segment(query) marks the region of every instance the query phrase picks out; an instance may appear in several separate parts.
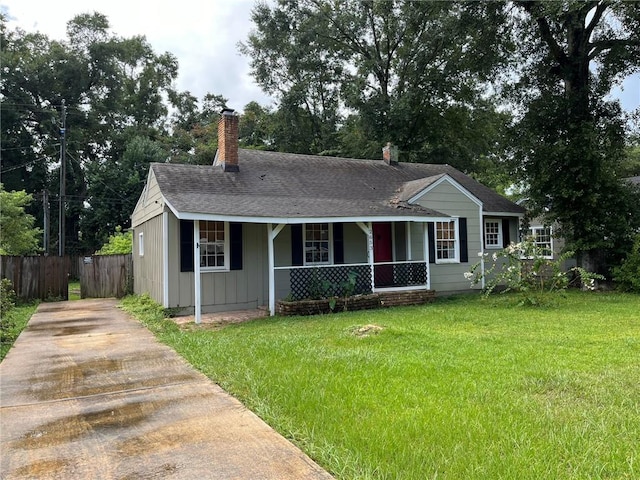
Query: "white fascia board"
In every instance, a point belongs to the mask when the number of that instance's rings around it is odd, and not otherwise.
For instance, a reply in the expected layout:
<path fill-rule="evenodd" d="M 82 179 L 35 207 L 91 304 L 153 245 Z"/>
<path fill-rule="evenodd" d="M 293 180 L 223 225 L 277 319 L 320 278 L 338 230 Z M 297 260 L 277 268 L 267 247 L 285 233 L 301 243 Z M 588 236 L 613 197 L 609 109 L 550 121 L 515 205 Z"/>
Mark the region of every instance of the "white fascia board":
<path fill-rule="evenodd" d="M 390 216 L 360 217 L 289 217 L 285 218 L 277 217 L 259 217 L 207 214 L 192 213 L 184 212 L 178 212 L 165 200 L 166 205 L 170 208 L 176 217 L 181 220 L 200 220 L 221 221 L 266 224 L 292 224 L 315 223 L 333 223 L 342 222 L 346 223 L 369 222 L 404 222 L 409 221 L 422 223 L 423 222 L 448 221 L 454 216 L 440 216 L 436 217 L 428 216 L 402 216 L 404 217 Z"/>
<path fill-rule="evenodd" d="M 179 216 L 181 215 L 179 211 L 173 207 L 173 205 L 168 201 L 164 195 L 165 194 L 161 194 L 162 199 L 165 205 L 165 206 L 169 207 L 169 208 L 174 215 L 175 216 L 179 219 L 186 219 Z"/>
<path fill-rule="evenodd" d="M 483 211 L 483 216 L 486 217 L 513 217 L 520 218 L 524 217 L 524 213 L 504 212 L 493 212 Z"/>
<path fill-rule="evenodd" d="M 428 186 L 417 194 L 410 198 L 408 202 L 410 204 L 414 203 L 426 194 L 442 183 L 447 182 L 451 184 L 463 194 L 476 204 L 482 208 L 482 201 L 475 196 L 450 176 L 448 174 L 444 174 L 443 176 L 432 184 Z"/>

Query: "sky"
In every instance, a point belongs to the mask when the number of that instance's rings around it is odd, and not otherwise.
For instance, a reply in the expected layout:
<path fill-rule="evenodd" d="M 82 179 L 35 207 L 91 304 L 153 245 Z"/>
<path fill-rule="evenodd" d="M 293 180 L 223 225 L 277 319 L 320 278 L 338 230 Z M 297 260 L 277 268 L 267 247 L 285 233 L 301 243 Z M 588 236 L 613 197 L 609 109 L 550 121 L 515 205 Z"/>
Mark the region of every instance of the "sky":
<path fill-rule="evenodd" d="M 18 26 L 28 32 L 39 31 L 56 40 L 66 39 L 66 23 L 78 14 L 98 12 L 107 16 L 113 33 L 125 38 L 143 34 L 157 55 L 168 51 L 178 58 L 179 70 L 176 86 L 179 91 L 187 90 L 200 99 L 208 92 L 228 98 L 228 106 L 240 111 L 248 102 L 255 101 L 266 107 L 273 102 L 255 83 L 250 74 L 249 59 L 239 53 L 237 43 L 246 40 L 252 27 L 250 16 L 255 0 L 57 0 L 0 0 L 0 10 L 9 16 L 9 25 Z"/>
<path fill-rule="evenodd" d="M 0 10 L 9 16 L 9 25 L 19 26 L 27 31 L 39 31 L 54 39 L 61 40 L 66 38 L 66 23 L 76 15 L 96 11 L 106 15 L 115 34 L 122 37 L 144 35 L 157 54 L 169 52 L 178 57 L 179 71 L 176 86 L 179 91 L 187 90 L 200 99 L 208 92 L 228 98 L 228 107 L 241 111 L 248 102 L 255 101 L 264 106 L 271 106 L 274 101 L 255 84 L 250 74 L 249 59 L 238 52 L 238 42 L 244 42 L 252 28 L 250 17 L 255 0 L 58 0 L 0 0 Z M 613 96 L 620 98 L 623 108 L 629 112 L 640 107 L 640 73 L 628 78 L 612 92 Z"/>

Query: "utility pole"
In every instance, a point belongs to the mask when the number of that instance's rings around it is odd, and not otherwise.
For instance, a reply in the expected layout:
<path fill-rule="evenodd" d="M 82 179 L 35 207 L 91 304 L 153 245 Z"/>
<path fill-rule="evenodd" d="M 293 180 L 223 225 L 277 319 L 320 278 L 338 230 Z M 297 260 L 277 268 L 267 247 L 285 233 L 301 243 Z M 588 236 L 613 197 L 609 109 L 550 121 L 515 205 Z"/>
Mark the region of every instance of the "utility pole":
<path fill-rule="evenodd" d="M 60 135 L 61 142 L 60 147 L 60 161 L 61 165 L 60 170 L 60 183 L 59 206 L 59 230 L 58 234 L 59 248 L 59 256 L 61 257 L 65 255 L 65 216 L 66 177 L 66 110 L 65 99 L 62 100 Z"/>
<path fill-rule="evenodd" d="M 43 189 L 42 193 L 43 197 L 44 224 L 43 226 L 44 234 L 43 243 L 45 257 L 49 255 L 50 239 L 50 212 L 49 203 L 48 190 Z"/>

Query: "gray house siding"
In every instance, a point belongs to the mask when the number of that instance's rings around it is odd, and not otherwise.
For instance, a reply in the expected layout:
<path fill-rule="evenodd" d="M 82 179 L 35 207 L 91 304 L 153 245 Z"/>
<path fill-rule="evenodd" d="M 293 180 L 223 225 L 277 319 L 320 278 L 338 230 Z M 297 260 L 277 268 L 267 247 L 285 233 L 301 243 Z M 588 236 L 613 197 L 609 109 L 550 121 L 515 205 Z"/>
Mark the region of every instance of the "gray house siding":
<path fill-rule="evenodd" d="M 469 282 L 465 279 L 464 274 L 478 258 L 477 254 L 482 250 L 481 240 L 480 207 L 451 183 L 445 181 L 433 187 L 416 202 L 425 207 L 433 209 L 453 217 L 466 218 L 467 224 L 467 248 L 469 261 L 465 263 L 430 263 L 431 283 L 431 289 L 441 292 L 469 290 Z M 412 236 L 415 237 L 412 228 Z"/>
<path fill-rule="evenodd" d="M 245 309 L 251 309 L 266 305 L 268 301 L 268 289 L 267 276 L 268 266 L 266 240 L 266 226 L 258 224 L 243 224 L 243 264 L 241 270 L 209 272 L 201 272 L 201 279 L 202 311 L 206 313 Z M 193 313 L 194 297 L 194 272 L 180 272 L 180 248 L 179 221 L 174 215 L 169 214 L 169 307 L 184 309 L 189 312 Z"/>
<path fill-rule="evenodd" d="M 162 303 L 163 281 L 162 229 L 162 214 L 148 219 L 148 220 L 134 228 L 133 239 L 134 293 L 139 294 L 148 293 L 155 302 Z M 144 250 L 143 255 L 140 254 L 140 233 L 143 237 L 142 241 Z"/>

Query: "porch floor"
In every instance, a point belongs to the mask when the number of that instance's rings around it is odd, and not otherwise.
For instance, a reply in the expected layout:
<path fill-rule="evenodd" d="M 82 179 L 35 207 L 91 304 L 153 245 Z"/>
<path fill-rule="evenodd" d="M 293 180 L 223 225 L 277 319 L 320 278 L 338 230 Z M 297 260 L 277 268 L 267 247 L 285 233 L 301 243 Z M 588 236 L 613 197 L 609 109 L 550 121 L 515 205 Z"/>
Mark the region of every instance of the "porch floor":
<path fill-rule="evenodd" d="M 246 321 L 270 316 L 267 307 L 257 309 L 243 310 L 209 313 L 203 313 L 201 316 L 201 324 L 216 327 L 221 327 L 230 324 L 240 323 Z M 172 320 L 177 324 L 181 326 L 191 324 L 195 324 L 195 319 L 194 315 L 190 315 L 186 316 L 173 317 Z"/>

